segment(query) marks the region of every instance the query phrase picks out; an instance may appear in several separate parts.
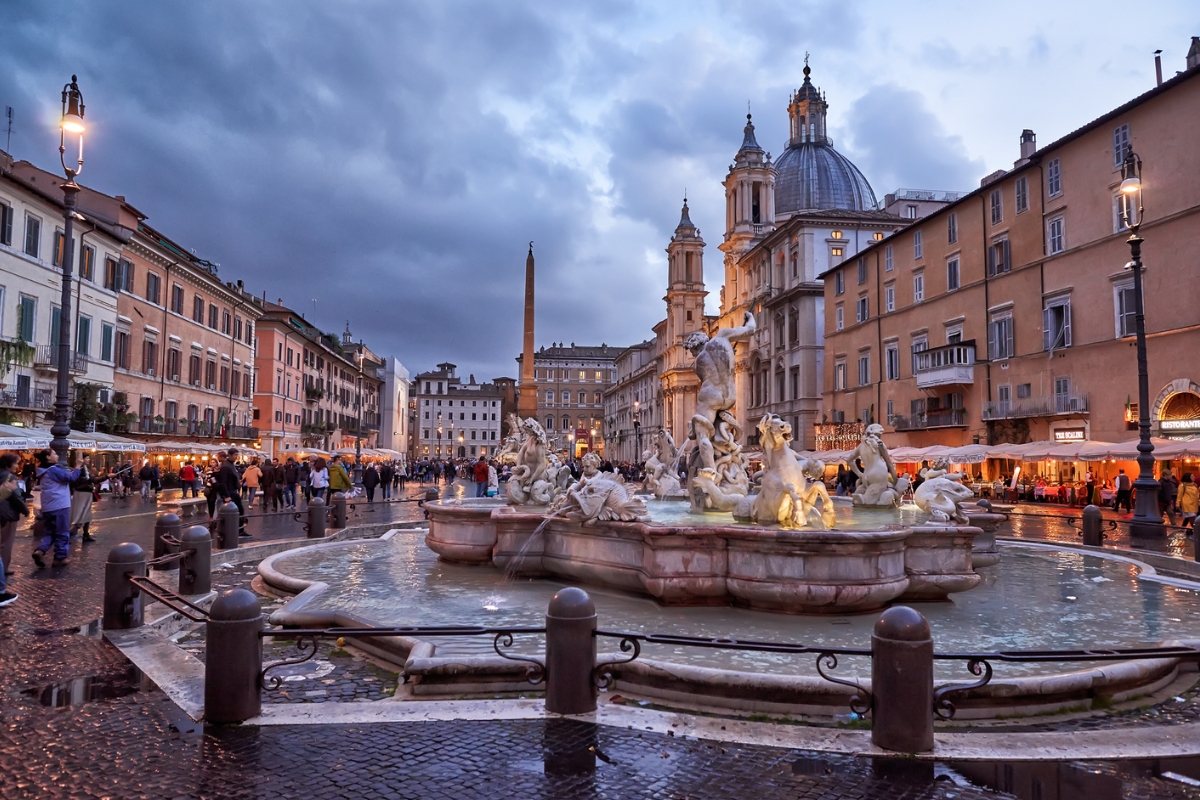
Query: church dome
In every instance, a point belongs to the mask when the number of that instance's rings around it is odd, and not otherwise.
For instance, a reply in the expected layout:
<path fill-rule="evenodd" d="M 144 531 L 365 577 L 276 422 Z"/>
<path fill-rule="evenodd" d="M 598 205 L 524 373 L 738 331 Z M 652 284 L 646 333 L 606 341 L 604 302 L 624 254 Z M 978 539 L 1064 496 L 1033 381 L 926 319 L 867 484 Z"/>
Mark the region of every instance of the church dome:
<path fill-rule="evenodd" d="M 777 175 L 775 186 L 775 209 L 777 214 L 787 214 L 804 210 L 823 209 L 869 210 L 876 206 L 876 197 L 868 181 L 853 163 L 827 143 L 803 142 L 788 147 L 775 163 Z"/>
<path fill-rule="evenodd" d="M 790 134 L 787 148 L 776 161 L 775 214 L 784 215 L 806 210 L 870 210 L 876 205 L 876 198 L 870 184 L 854 164 L 834 149 L 826 131 L 826 117 L 828 105 L 822 92 L 812 84 L 806 58 L 803 84 L 791 97 L 789 107 Z"/>

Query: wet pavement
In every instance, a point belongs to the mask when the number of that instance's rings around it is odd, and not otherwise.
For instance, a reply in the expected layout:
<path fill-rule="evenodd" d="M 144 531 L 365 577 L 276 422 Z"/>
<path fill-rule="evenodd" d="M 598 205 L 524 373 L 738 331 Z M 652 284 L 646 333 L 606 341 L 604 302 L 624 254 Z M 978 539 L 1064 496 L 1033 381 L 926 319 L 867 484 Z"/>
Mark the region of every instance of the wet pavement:
<path fill-rule="evenodd" d="M 36 570 L 27 558 L 32 545 L 27 529 L 18 537 L 12 587 L 22 598 L 0 612 L 0 798 L 273 798 L 277 797 L 492 798 L 507 797 L 718 798 L 1046 798 L 1100 800 L 1107 798 L 1200 798 L 1200 761 L 932 764 L 839 757 L 775 748 L 715 743 L 562 720 L 393 723 L 343 726 L 207 727 L 195 724 L 98 635 L 105 554 L 118 542 L 133 541 L 150 550 L 155 507 L 138 499 L 107 501 L 96 506 L 95 545 L 72 541 L 72 562 L 66 567 Z M 293 702 L 375 700 L 396 688 L 389 672 L 333 646 L 317 655 L 315 671 L 282 685 Z M 351 524 L 419 519 L 420 509 L 413 503 L 357 509 Z M 1034 520 L 1021 522 L 1018 537 L 1078 541 L 1077 534 L 1060 522 Z M 257 540 L 301 536 L 297 524 L 282 516 L 250 521 Z M 245 585 L 253 569 L 239 565 L 213 574 L 216 586 Z M 1198 696 L 1189 691 L 1171 714 L 1193 718 Z M 199 639 L 183 634 L 180 645 L 195 650 Z M 420 495 L 420 487 L 410 485 L 408 495 Z"/>

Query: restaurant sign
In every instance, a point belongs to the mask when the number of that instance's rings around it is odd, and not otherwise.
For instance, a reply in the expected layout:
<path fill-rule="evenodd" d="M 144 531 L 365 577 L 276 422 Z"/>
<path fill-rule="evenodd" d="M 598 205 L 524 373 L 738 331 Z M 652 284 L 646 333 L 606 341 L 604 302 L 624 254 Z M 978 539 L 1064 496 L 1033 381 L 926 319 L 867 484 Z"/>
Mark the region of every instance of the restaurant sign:
<path fill-rule="evenodd" d="M 1085 428 L 1061 428 L 1053 431 L 1054 441 L 1064 443 L 1082 442 L 1086 440 L 1086 432 Z"/>
<path fill-rule="evenodd" d="M 1200 432 L 1200 419 L 1174 419 L 1168 420 L 1164 419 L 1159 421 L 1160 430 L 1181 431 L 1193 431 Z"/>
<path fill-rule="evenodd" d="M 814 423 L 814 433 L 815 447 L 817 451 L 848 450 L 857 447 L 865 433 L 865 426 L 859 422 L 854 423 Z"/>

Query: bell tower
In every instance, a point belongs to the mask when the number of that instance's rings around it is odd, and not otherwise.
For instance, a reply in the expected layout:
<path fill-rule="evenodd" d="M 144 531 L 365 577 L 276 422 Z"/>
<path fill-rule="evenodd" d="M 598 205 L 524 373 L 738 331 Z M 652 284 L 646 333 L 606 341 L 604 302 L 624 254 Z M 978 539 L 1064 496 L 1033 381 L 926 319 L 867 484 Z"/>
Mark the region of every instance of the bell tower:
<path fill-rule="evenodd" d="M 690 219 L 688 205 L 685 197 L 679 223 L 666 250 L 668 257 L 668 285 L 665 300 L 667 304 L 667 341 L 673 344 L 679 341 L 688 334 L 702 327 L 706 292 L 703 271 L 703 251 L 705 244 L 699 232 Z"/>
<path fill-rule="evenodd" d="M 726 228 L 723 241 L 719 248 L 725 255 L 725 279 L 721 310 L 722 315 L 739 305 L 741 290 L 738 286 L 736 271 L 741 256 L 775 229 L 775 186 L 776 172 L 769 153 L 765 153 L 757 142 L 751 115 L 747 114 L 743 141 L 724 182 L 726 201 Z"/>
<path fill-rule="evenodd" d="M 810 71 L 807 54 L 803 70 L 804 78 L 802 86 L 791 96 L 788 108 L 789 118 L 789 146 L 805 143 L 829 144 L 826 125 L 828 104 L 822 92 L 813 85 L 810 78 Z"/>

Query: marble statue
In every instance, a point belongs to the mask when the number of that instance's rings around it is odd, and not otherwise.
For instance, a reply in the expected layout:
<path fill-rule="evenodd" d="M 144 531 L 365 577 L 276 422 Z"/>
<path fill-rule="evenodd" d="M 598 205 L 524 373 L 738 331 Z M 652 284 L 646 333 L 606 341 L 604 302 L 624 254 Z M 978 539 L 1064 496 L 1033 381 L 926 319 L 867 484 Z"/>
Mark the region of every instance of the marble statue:
<path fill-rule="evenodd" d="M 745 473 L 744 459 L 737 441 L 740 432 L 730 411 L 736 403 L 736 387 L 734 377 L 734 343 L 749 340 L 756 330 L 755 317 L 746 311 L 743 326 L 719 330 L 711 339 L 701 331 L 692 332 L 684 339 L 684 346 L 695 359 L 693 367 L 701 382 L 686 449 L 689 483 L 688 493 L 694 512 L 720 507 L 716 498 L 748 491 L 749 480 Z M 701 478 L 702 470 L 711 470 Z"/>
<path fill-rule="evenodd" d="M 601 458 L 590 451 L 581 458 L 581 478 L 566 489 L 550 507 L 548 516 L 563 516 L 586 525 L 599 521 L 649 521 L 645 502 L 632 496 L 619 473 L 599 471 Z"/>
<path fill-rule="evenodd" d="M 527 418 L 518 422 L 522 439 L 506 489 L 508 503 L 514 505 L 545 505 L 550 503 L 560 491 L 556 482 L 557 476 L 549 457 L 546 434 L 536 419 Z"/>
<path fill-rule="evenodd" d="M 502 465 L 514 466 L 517 462 L 522 443 L 521 438 L 522 425 L 518 415 L 510 412 L 506 421 L 509 429 L 509 435 L 504 438 L 502 447 L 495 457 L 496 461 Z"/>
<path fill-rule="evenodd" d="M 777 415 L 764 415 L 758 425 L 763 452 L 763 469 L 759 477 L 760 487 L 757 493 L 746 499 L 750 502 L 734 510 L 734 518 L 744 518 L 762 525 L 778 523 L 784 530 L 809 526 L 809 515 L 820 501 L 820 517 L 826 528 L 831 528 L 834 521 L 834 505 L 821 479 L 825 465 L 818 461 L 800 459 L 790 445 L 793 431 L 790 424 Z"/>
<path fill-rule="evenodd" d="M 962 473 L 949 473 L 949 465 L 945 459 L 939 459 L 920 472 L 924 480 L 914 492 L 914 501 L 916 505 L 931 516 L 929 524 L 947 523 L 952 520 L 961 524 L 969 524 L 968 518 L 961 508 L 961 504 L 973 497 L 973 491 L 961 483 Z"/>
<path fill-rule="evenodd" d="M 888 507 L 898 505 L 899 497 L 892 487 L 897 477 L 896 468 L 881 437 L 884 431 L 883 426 L 876 423 L 868 425 L 863 439 L 847 460 L 847 465 L 858 477 L 857 488 L 852 497 L 854 505 L 877 507 Z"/>
<path fill-rule="evenodd" d="M 651 438 L 651 448 L 644 455 L 646 477 L 643 485 L 660 499 L 671 496 L 682 496 L 683 492 L 678 477 L 675 473 L 678 453 L 674 440 L 668 430 L 660 429 Z"/>

